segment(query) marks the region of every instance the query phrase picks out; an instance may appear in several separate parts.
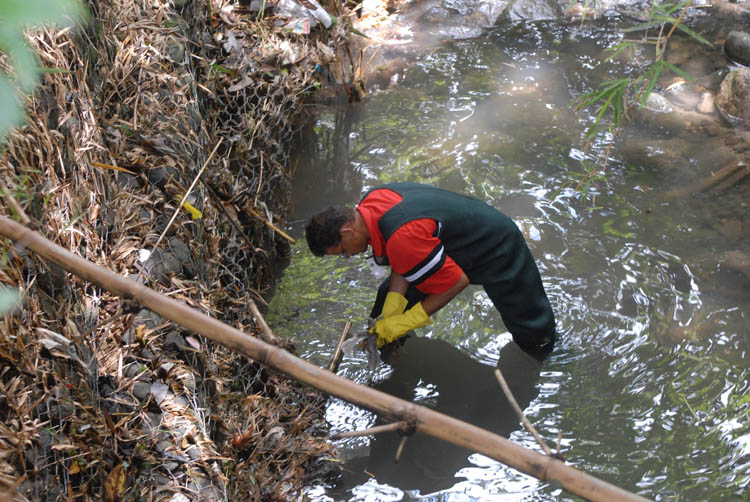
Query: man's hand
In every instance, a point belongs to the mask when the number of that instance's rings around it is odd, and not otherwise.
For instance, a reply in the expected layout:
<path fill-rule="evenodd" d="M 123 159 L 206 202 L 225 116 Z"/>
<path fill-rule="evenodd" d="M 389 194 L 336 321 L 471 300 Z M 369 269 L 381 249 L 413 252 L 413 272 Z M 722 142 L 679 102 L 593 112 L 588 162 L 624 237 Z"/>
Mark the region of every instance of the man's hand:
<path fill-rule="evenodd" d="M 411 330 L 428 325 L 431 321 L 420 302 L 413 306 L 412 308 L 401 314 L 386 317 L 376 322 L 372 331 L 377 333 L 377 346 L 379 348 L 386 344 L 394 341 L 401 337 Z"/>
<path fill-rule="evenodd" d="M 395 291 L 391 291 L 387 293 L 384 304 L 381 311 L 381 317 L 385 318 L 390 316 L 402 314 L 406 308 L 408 302 L 406 298 L 401 294 Z"/>

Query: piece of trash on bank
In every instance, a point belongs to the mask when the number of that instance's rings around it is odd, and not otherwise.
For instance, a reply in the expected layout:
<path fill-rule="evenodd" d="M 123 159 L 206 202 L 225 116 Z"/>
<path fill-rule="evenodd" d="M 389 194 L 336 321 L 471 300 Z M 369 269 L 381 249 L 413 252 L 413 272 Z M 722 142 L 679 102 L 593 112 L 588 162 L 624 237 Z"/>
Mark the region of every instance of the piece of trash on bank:
<path fill-rule="evenodd" d="M 191 216 L 191 220 L 197 220 L 202 218 L 202 212 L 193 206 L 189 201 L 190 197 L 183 202 L 182 200 L 182 196 L 178 195 L 174 197 L 177 203 L 182 202 L 182 206 Z"/>
<path fill-rule="evenodd" d="M 302 34 L 306 35 L 310 33 L 310 20 L 307 18 L 301 19 L 297 18 L 289 21 L 283 28 L 290 30 L 293 34 Z"/>
<path fill-rule="evenodd" d="M 281 17 L 298 21 L 303 20 L 307 20 L 309 24 L 307 33 L 309 33 L 309 28 L 316 26 L 319 22 L 327 29 L 335 24 L 335 18 L 330 15 L 316 0 L 303 0 L 305 6 L 294 0 L 280 0 L 275 8 L 276 14 Z"/>

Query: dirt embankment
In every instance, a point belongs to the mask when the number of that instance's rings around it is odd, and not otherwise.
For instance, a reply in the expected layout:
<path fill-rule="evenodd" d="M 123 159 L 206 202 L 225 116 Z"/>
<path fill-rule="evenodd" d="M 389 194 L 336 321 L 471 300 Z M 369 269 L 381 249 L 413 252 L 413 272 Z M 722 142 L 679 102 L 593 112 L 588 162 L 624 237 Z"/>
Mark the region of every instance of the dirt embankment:
<path fill-rule="evenodd" d="M 28 36 L 49 71 L 28 104 L 28 122 L 10 136 L 2 161 L 3 214 L 22 220 L 56 243 L 93 262 L 133 278 L 249 333 L 258 333 L 248 303 L 263 303 L 276 268 L 289 252 L 289 240 L 281 231 L 289 204 L 289 187 L 295 164 L 293 146 L 306 101 L 316 88 L 319 70 L 332 61 L 347 39 L 344 18 L 332 29 L 299 36 L 273 27 L 272 22 L 228 0 L 187 0 L 136 2 L 125 0 L 93 0 L 89 6 L 93 17 L 83 30 L 39 30 Z M 321 395 L 114 296 L 3 240 L 0 282 L 23 290 L 23 306 L 0 322 L 0 491 L 21 500 L 290 500 L 306 482 L 331 470 Z M 190 206 L 177 211 L 183 196 Z M 200 182 L 188 191 L 203 167 Z"/>

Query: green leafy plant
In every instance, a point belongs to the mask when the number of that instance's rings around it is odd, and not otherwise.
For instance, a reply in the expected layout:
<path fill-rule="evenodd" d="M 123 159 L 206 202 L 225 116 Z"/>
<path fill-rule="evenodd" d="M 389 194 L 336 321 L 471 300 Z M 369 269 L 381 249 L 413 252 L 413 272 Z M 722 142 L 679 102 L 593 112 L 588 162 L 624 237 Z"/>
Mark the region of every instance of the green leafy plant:
<path fill-rule="evenodd" d="M 699 34 L 684 25 L 682 21 L 693 0 L 685 0 L 678 3 L 652 3 L 647 21 L 623 30 L 623 32 L 645 31 L 644 39 L 648 41 L 648 30 L 658 29 L 658 36 L 651 42 L 655 47 L 655 55 L 653 63 L 645 73 L 636 77 L 628 77 L 617 79 L 603 83 L 600 89 L 584 95 L 579 100 L 576 105 L 577 112 L 592 105 L 599 105 L 594 124 L 587 132 L 587 138 L 591 138 L 603 129 L 601 125 L 603 117 L 609 109 L 612 113 L 612 125 L 607 128 L 611 131 L 621 128 L 623 119 L 629 116 L 634 107 L 644 104 L 655 87 L 659 78 L 665 70 L 671 71 L 688 80 L 692 77 L 665 59 L 666 48 L 675 30 L 679 29 L 701 43 L 711 45 L 708 41 Z M 609 61 L 622 52 L 634 48 L 635 42 L 624 42 L 609 49 L 612 53 L 608 58 Z M 673 18 L 673 14 L 680 9 L 679 15 Z"/>
<path fill-rule="evenodd" d="M 19 292 L 16 288 L 0 287 L 0 317 L 4 316 L 13 310 L 20 301 L 20 296 Z"/>
<path fill-rule="evenodd" d="M 666 60 L 665 53 L 670 39 L 678 29 L 703 44 L 712 45 L 706 39 L 683 24 L 683 18 L 694 0 L 685 0 L 677 3 L 669 2 L 652 2 L 647 21 L 622 31 L 625 32 L 645 31 L 643 40 L 655 46 L 654 60 L 646 71 L 639 76 L 620 78 L 604 82 L 598 90 L 583 95 L 576 103 L 575 110 L 579 111 L 594 106 L 596 111 L 594 122 L 586 131 L 586 141 L 592 141 L 600 132 L 607 131 L 615 138 L 622 127 L 623 121 L 632 115 L 634 108 L 644 105 L 656 86 L 661 75 L 666 71 L 670 71 L 688 80 L 692 78 L 679 68 Z M 624 51 L 634 49 L 636 43 L 628 40 L 609 49 L 612 53 L 608 58 L 609 61 Z M 656 37 L 649 39 L 650 30 L 658 30 Z M 583 182 L 589 185 L 595 169 Z M 606 160 L 609 156 L 608 149 L 602 157 L 606 167 Z M 611 117 L 611 122 L 605 123 L 605 117 Z"/>
<path fill-rule="evenodd" d="M 23 113 L 17 92 L 31 92 L 37 84 L 41 69 L 36 55 L 24 37 L 24 31 L 30 27 L 48 24 L 69 25 L 78 20 L 84 19 L 87 11 L 78 0 L 0 0 L 0 52 L 7 56 L 10 67 L 0 66 L 0 136 L 0 143 L 4 140 L 10 128 L 22 122 Z"/>

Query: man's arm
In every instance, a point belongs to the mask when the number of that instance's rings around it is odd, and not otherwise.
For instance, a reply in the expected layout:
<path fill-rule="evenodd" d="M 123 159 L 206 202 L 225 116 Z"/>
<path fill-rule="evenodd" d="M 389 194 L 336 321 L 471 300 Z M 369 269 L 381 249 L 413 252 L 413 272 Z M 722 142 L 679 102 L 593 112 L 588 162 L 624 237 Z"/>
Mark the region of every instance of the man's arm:
<path fill-rule="evenodd" d="M 429 317 L 444 306 L 466 287 L 469 283 L 469 280 L 465 273 L 462 272 L 461 276 L 457 282 L 450 288 L 444 292 L 439 294 L 433 294 L 429 295 L 422 301 L 423 307 Z"/>
<path fill-rule="evenodd" d="M 469 280 L 465 273 L 462 272 L 457 282 L 447 290 L 441 293 L 428 295 L 422 302 L 423 309 L 428 316 L 432 315 L 449 302 L 469 284 Z M 405 296 L 408 288 L 409 284 L 403 276 L 392 270 L 390 285 L 390 291 L 398 293 Z"/>

